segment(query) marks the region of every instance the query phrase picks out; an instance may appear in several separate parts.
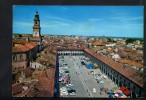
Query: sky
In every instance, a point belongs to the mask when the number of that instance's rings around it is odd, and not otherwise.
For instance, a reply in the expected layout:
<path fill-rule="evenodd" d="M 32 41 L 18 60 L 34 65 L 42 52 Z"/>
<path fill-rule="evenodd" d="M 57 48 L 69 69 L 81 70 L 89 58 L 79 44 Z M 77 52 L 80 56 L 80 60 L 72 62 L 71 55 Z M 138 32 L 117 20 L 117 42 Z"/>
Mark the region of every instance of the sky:
<path fill-rule="evenodd" d="M 51 5 L 46 6 L 22 5 L 14 5 L 13 8 L 13 33 L 23 33 L 32 34 L 33 32 L 33 22 L 36 11 L 38 11 L 40 19 L 41 33 L 41 34 L 68 35 L 72 35 L 91 36 L 102 36 L 123 37 L 134 37 L 143 38 L 144 32 L 144 7 L 142 6 L 67 6 Z"/>

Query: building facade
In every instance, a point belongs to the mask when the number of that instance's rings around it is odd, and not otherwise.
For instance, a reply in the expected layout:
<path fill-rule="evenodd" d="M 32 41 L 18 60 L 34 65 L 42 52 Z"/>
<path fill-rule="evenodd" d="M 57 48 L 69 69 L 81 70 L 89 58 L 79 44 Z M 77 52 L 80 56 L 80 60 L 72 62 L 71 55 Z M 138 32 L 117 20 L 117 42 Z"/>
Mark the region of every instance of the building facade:
<path fill-rule="evenodd" d="M 37 44 L 33 42 L 24 44 L 20 44 L 20 42 L 18 47 L 17 43 L 13 42 L 15 43 L 13 43 L 14 45 L 12 49 L 12 73 L 15 74 L 19 71 L 21 71 L 27 67 L 29 67 L 30 61 L 32 61 L 36 59 L 36 57 L 38 49 Z"/>
<path fill-rule="evenodd" d="M 132 68 L 124 68 L 123 66 L 119 66 L 117 63 L 113 61 L 109 61 L 109 63 L 107 60 L 109 59 L 106 59 L 103 55 L 101 59 L 96 56 L 100 56 L 102 55 L 97 55 L 95 56 L 93 52 L 92 53 L 87 50 L 84 50 L 84 55 L 90 57 L 91 61 L 97 63 L 99 66 L 99 68 L 101 71 L 103 73 L 112 81 L 119 87 L 123 86 L 130 90 L 130 91 L 135 93 L 136 95 L 140 97 L 143 96 L 144 89 L 143 88 L 143 78 L 141 77 L 140 76 L 136 70 Z M 117 67 L 118 65 L 118 68 L 117 69 L 113 67 Z M 102 58 L 105 58 L 104 61 Z M 108 62 L 108 64 L 106 63 Z M 123 68 L 120 68 L 121 67 Z"/>

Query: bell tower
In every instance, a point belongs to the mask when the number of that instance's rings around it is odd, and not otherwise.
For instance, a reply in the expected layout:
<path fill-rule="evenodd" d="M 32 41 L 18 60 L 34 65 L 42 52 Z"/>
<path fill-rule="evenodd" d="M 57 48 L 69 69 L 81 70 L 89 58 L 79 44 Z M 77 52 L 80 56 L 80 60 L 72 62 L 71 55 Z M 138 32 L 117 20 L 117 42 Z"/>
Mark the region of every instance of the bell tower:
<path fill-rule="evenodd" d="M 41 33 L 40 21 L 38 12 L 36 10 L 36 13 L 34 19 L 33 33 L 33 37 L 41 37 L 40 31 Z"/>

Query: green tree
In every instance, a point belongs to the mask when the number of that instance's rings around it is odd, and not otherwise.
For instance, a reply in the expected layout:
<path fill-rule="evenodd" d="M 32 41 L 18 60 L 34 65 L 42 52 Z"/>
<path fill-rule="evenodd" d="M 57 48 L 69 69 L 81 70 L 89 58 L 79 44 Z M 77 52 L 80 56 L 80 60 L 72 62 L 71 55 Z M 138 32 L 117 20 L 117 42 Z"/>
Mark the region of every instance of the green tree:
<path fill-rule="evenodd" d="M 126 40 L 126 44 L 135 42 L 137 39 L 134 39 L 130 38 Z"/>

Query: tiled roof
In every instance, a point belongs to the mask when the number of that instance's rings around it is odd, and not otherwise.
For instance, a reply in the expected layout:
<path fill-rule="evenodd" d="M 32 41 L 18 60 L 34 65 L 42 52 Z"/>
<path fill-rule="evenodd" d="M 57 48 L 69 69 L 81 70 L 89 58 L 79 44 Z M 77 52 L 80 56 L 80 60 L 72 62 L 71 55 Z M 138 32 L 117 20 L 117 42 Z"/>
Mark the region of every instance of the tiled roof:
<path fill-rule="evenodd" d="M 23 83 L 20 83 L 12 85 L 12 94 L 15 95 L 22 92 L 23 91 L 22 84 Z"/>
<path fill-rule="evenodd" d="M 50 43 L 50 45 L 60 46 L 64 47 L 68 46 L 67 45 L 59 43 Z"/>
<path fill-rule="evenodd" d="M 121 56 L 119 57 L 127 57 L 127 55 L 128 53 L 124 51 L 120 50 L 119 52 L 118 50 L 118 54 Z"/>
<path fill-rule="evenodd" d="M 130 63 L 134 61 L 131 60 L 126 60 L 128 59 L 124 60 L 126 59 L 120 59 L 122 60 L 118 60 L 117 62 L 130 64 Z"/>
<path fill-rule="evenodd" d="M 22 71 L 25 73 L 26 77 L 29 76 L 31 76 L 33 72 L 29 67 L 27 67 Z"/>
<path fill-rule="evenodd" d="M 25 52 L 31 49 L 27 48 L 29 47 L 21 46 L 15 46 L 17 47 L 13 47 L 12 52 Z"/>
<path fill-rule="evenodd" d="M 135 69 L 128 67 L 126 67 L 126 68 L 122 66 L 116 62 L 111 59 L 108 58 L 104 56 L 102 56 L 96 53 L 96 55 L 92 50 L 88 49 L 84 49 L 84 51 L 85 51 L 92 55 L 98 59 L 102 61 L 109 66 L 121 74 L 126 77 L 130 80 L 142 87 L 143 87 L 143 82 L 137 81 L 140 79 L 141 79 L 143 78 L 139 76 L 141 75 L 138 75 L 137 71 Z"/>
<path fill-rule="evenodd" d="M 30 42 L 32 43 L 27 43 L 23 45 L 19 46 L 14 47 L 16 46 L 14 46 L 12 50 L 12 52 L 24 52 L 28 51 L 38 45 L 34 42 Z"/>
<path fill-rule="evenodd" d="M 83 50 L 83 48 L 65 48 L 59 47 L 61 48 L 57 48 L 57 50 Z"/>
<path fill-rule="evenodd" d="M 20 44 L 25 45 L 23 44 L 30 43 L 28 41 L 21 39 L 14 39 L 11 41 L 15 44 Z"/>
<path fill-rule="evenodd" d="M 41 96 L 42 95 L 49 96 L 53 97 L 54 93 L 54 84 L 55 70 L 54 68 L 50 67 L 49 70 L 49 74 L 47 78 L 44 73 L 42 75 L 38 76 L 37 80 L 38 79 L 39 80 L 37 84 L 36 83 L 36 88 L 40 91 L 42 92 L 45 91 L 47 92 L 45 94 L 39 93 L 41 94 L 37 94 Z"/>
<path fill-rule="evenodd" d="M 140 63 L 134 62 L 134 61 L 130 64 L 135 66 L 137 67 L 142 68 L 145 67 Z"/>
<path fill-rule="evenodd" d="M 33 47 L 37 46 L 37 43 L 33 42 L 29 43 L 24 45 L 30 49 L 35 48 Z"/>
<path fill-rule="evenodd" d="M 124 63 L 135 66 L 141 68 L 144 66 L 140 63 L 134 62 L 136 61 L 128 60 L 119 60 L 116 62 Z"/>
<path fill-rule="evenodd" d="M 20 92 L 15 93 L 17 94 L 13 94 L 13 97 L 25 97 L 27 94 L 27 97 L 34 97 L 35 96 L 35 92 L 33 88 L 33 86 L 38 82 L 36 81 L 30 81 L 32 82 L 27 83 L 29 82 L 24 82 L 12 85 L 12 87 L 16 85 L 21 84 L 21 87 L 17 87 L 18 89 L 22 89 L 22 91 Z M 29 88 L 25 90 L 24 91 L 23 87 L 24 86 Z"/>
<path fill-rule="evenodd" d="M 95 45 L 103 45 L 102 42 L 98 41 L 96 41 L 92 44 Z"/>

